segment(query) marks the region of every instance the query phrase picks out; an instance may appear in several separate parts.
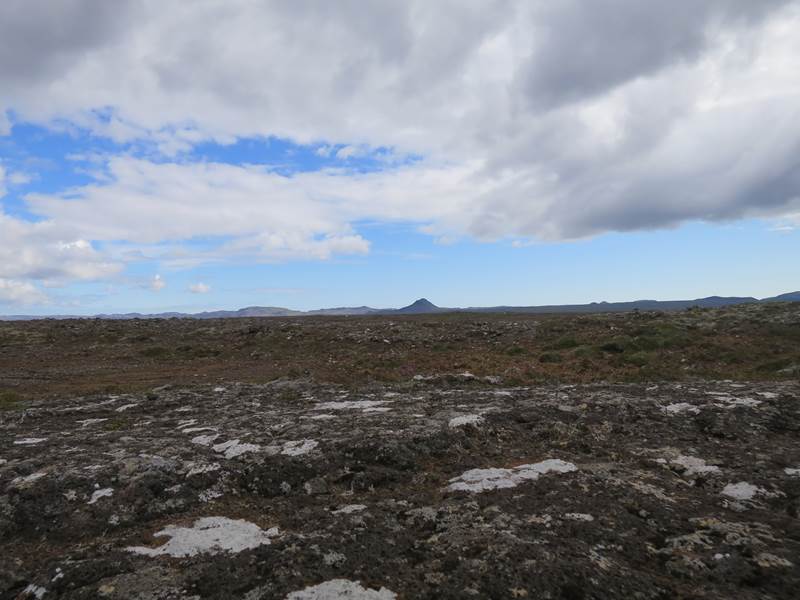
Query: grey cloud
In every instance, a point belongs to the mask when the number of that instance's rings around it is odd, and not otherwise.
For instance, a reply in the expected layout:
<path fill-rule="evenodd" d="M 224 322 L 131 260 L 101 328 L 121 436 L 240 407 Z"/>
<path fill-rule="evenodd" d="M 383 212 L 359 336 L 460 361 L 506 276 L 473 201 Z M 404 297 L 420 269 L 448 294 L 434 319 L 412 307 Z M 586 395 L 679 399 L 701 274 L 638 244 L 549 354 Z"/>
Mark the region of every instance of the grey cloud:
<path fill-rule="evenodd" d="M 295 140 L 368 150 L 380 146 L 425 157 L 414 165 L 389 168 L 379 175 L 321 174 L 284 179 L 233 166 L 194 164 L 187 155 L 173 162 L 118 160 L 108 179 L 71 191 L 73 198 L 28 196 L 29 207 L 53 228 L 75 238 L 149 244 L 178 242 L 200 235 L 226 234 L 234 240 L 223 253 L 284 257 L 366 252 L 369 244 L 352 227 L 363 220 L 420 222 L 434 235 L 469 235 L 489 240 L 513 236 L 568 239 L 616 231 L 673 226 L 691 219 L 718 220 L 797 213 L 800 85 L 796 73 L 800 0 L 678 0 L 666 2 L 611 0 L 313 2 L 309 1 L 131 2 L 9 0 L 0 4 L 0 105 L 43 125 L 69 118 L 101 135 L 135 136 L 177 153 L 200 140 L 277 135 Z M 90 108 L 113 108 L 116 129 L 86 117 Z M 61 254 L 49 253 L 26 271 L 44 277 L 44 265 Z"/>
<path fill-rule="evenodd" d="M 565 0 L 541 5 L 533 12 L 530 32 L 533 49 L 528 63 L 520 70 L 516 84 L 534 109 L 551 108 L 599 94 L 632 79 L 650 75 L 666 67 L 699 59 L 719 25 L 752 25 L 789 1 L 782 0 L 676 0 L 669 2 L 644 2 L 633 0 Z"/>
<path fill-rule="evenodd" d="M 15 82 L 34 82 L 41 78 L 57 75 L 59 71 L 72 65 L 81 53 L 89 52 L 106 43 L 118 42 L 120 37 L 131 24 L 131 15 L 134 5 L 134 0 L 115 0 L 111 2 L 103 0 L 3 0 L 0 5 L 0 81 L 5 85 Z"/>

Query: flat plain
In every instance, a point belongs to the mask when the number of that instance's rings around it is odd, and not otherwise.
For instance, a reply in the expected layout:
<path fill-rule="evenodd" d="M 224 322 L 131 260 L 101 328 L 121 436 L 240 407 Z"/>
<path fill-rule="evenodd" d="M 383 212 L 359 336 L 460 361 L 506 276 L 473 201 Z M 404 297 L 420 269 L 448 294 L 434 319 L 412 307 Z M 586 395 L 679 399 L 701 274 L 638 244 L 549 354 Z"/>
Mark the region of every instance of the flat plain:
<path fill-rule="evenodd" d="M 775 304 L 674 312 L 582 315 L 458 314 L 406 316 L 192 320 L 52 320 L 0 323 L 0 598 L 236 598 L 795 598 L 800 578 L 800 304 Z"/>

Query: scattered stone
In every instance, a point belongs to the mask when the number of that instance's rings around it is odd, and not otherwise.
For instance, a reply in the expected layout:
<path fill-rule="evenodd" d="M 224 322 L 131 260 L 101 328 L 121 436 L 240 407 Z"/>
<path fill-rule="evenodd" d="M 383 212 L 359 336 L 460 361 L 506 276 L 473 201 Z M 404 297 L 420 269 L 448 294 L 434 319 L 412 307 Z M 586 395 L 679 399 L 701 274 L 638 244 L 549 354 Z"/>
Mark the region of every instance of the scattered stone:
<path fill-rule="evenodd" d="M 699 408 L 691 404 L 684 402 L 668 404 L 665 408 L 666 413 L 670 415 L 676 416 L 682 414 L 688 413 L 693 414 L 697 414 L 701 411 Z"/>
<path fill-rule="evenodd" d="M 789 568 L 794 566 L 792 562 L 767 552 L 762 552 L 755 556 L 754 560 L 756 564 L 763 568 Z"/>
<path fill-rule="evenodd" d="M 20 488 L 27 487 L 47 475 L 46 471 L 32 473 L 27 476 L 22 476 L 14 478 L 11 482 L 11 485 Z"/>
<path fill-rule="evenodd" d="M 376 401 L 366 400 L 359 401 L 335 401 L 319 403 L 313 408 L 316 410 L 344 410 L 359 409 L 363 410 L 371 408 L 379 407 L 390 401 L 386 400 Z"/>
<path fill-rule="evenodd" d="M 303 487 L 307 495 L 320 495 L 328 493 L 329 488 L 327 483 L 324 478 L 320 477 L 316 477 L 304 483 Z"/>
<path fill-rule="evenodd" d="M 241 443 L 239 439 L 235 439 L 219 444 L 215 445 L 211 448 L 218 453 L 224 453 L 225 458 L 228 459 L 234 458 L 243 454 L 251 452 L 257 452 L 261 449 L 259 445 L 247 443 Z"/>
<path fill-rule="evenodd" d="M 464 415 L 453 418 L 449 421 L 448 426 L 451 428 L 457 428 L 466 426 L 470 425 L 473 426 L 477 426 L 483 423 L 485 420 L 482 416 L 475 414 L 470 414 L 468 415 Z"/>
<path fill-rule="evenodd" d="M 46 588 L 41 587 L 34 584 L 30 584 L 23 590 L 22 595 L 35 598 L 37 600 L 41 600 L 47 592 Z"/>
<path fill-rule="evenodd" d="M 210 446 L 219 436 L 219 434 L 211 434 L 207 435 L 203 435 L 197 436 L 191 439 L 191 442 L 198 445 L 206 446 Z"/>
<path fill-rule="evenodd" d="M 351 504 L 349 505 L 345 505 L 334 511 L 332 511 L 332 514 L 351 514 L 356 512 L 360 512 L 366 509 L 368 506 L 361 504 Z"/>
<path fill-rule="evenodd" d="M 309 439 L 304 439 L 304 440 L 284 442 L 280 453 L 289 456 L 298 456 L 310 453 L 316 449 L 319 445 L 317 441 Z"/>
<path fill-rule="evenodd" d="M 107 418 L 88 418 L 90 419 L 78 420 L 77 423 L 80 423 L 82 427 L 85 427 L 110 420 Z"/>
<path fill-rule="evenodd" d="M 103 489 L 98 489 L 93 492 L 91 497 L 87 503 L 87 504 L 91 505 L 95 503 L 102 498 L 107 497 L 111 497 L 113 494 L 113 488 L 101 488 Z"/>
<path fill-rule="evenodd" d="M 581 513 L 564 513 L 564 518 L 569 520 L 578 521 L 591 522 L 595 520 L 591 514 Z"/>
<path fill-rule="evenodd" d="M 707 465 L 705 460 L 696 457 L 680 455 L 676 458 L 671 460 L 670 463 L 677 466 L 682 467 L 684 475 L 689 476 L 700 474 L 717 473 L 721 470 L 717 466 Z"/>
<path fill-rule="evenodd" d="M 752 500 L 756 495 L 764 493 L 764 489 L 746 482 L 740 482 L 733 484 L 727 484 L 721 493 L 726 496 L 738 500 Z"/>

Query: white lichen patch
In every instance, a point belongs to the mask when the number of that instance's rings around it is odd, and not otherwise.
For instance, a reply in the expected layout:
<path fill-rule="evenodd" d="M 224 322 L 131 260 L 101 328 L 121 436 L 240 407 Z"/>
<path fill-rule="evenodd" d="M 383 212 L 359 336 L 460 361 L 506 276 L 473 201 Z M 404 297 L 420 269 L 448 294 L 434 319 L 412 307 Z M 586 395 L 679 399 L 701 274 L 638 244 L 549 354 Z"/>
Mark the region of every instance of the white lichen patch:
<path fill-rule="evenodd" d="M 726 485 L 722 491 L 722 495 L 738 500 L 752 500 L 757 495 L 765 493 L 764 489 L 746 482 L 738 482 L 738 483 Z"/>
<path fill-rule="evenodd" d="M 675 416 L 686 413 L 693 414 L 697 414 L 701 411 L 699 408 L 691 404 L 685 402 L 676 403 L 670 404 L 665 407 L 665 410 L 668 415 Z"/>
<path fill-rule="evenodd" d="M 349 505 L 345 505 L 334 511 L 332 511 L 332 514 L 351 514 L 356 512 L 360 512 L 366 509 L 368 506 L 361 504 L 351 504 Z"/>
<path fill-rule="evenodd" d="M 47 471 L 42 471 L 33 473 L 27 476 L 22 476 L 14 478 L 11 482 L 11 485 L 15 487 L 20 488 L 26 487 L 41 479 L 47 475 Z"/>
<path fill-rule="evenodd" d="M 196 475 L 213 472 L 217 471 L 221 469 L 221 465 L 219 463 L 201 464 L 197 465 L 191 462 L 191 468 L 186 474 L 187 479 L 188 478 Z"/>
<path fill-rule="evenodd" d="M 755 556 L 755 561 L 761 568 L 790 568 L 794 566 L 793 563 L 783 558 L 767 552 L 762 552 Z"/>
<path fill-rule="evenodd" d="M 41 600 L 47 592 L 46 588 L 33 584 L 29 584 L 23 591 L 20 597 L 32 597 L 37 600 Z"/>
<path fill-rule="evenodd" d="M 721 471 L 717 466 L 707 465 L 705 460 L 696 457 L 680 455 L 676 458 L 671 460 L 670 464 L 679 466 L 683 468 L 683 474 L 689 476 L 699 474 L 715 473 Z"/>
<path fill-rule="evenodd" d="M 451 479 L 446 489 L 450 491 L 464 491 L 474 493 L 478 493 L 496 489 L 512 488 L 525 481 L 538 479 L 541 475 L 553 472 L 558 473 L 576 472 L 577 468 L 574 464 L 558 459 L 549 459 L 538 463 L 521 465 L 512 469 L 501 468 L 475 469 L 470 470 L 455 478 Z"/>
<path fill-rule="evenodd" d="M 191 442 L 198 445 L 206 446 L 210 446 L 219 436 L 219 434 L 211 434 L 207 435 L 203 435 L 197 436 L 191 439 Z"/>
<path fill-rule="evenodd" d="M 344 579 L 334 579 L 317 585 L 308 587 L 303 590 L 292 592 L 286 596 L 286 600 L 393 600 L 397 598 L 397 594 L 383 587 L 379 590 L 363 587 L 359 581 L 352 581 Z"/>
<path fill-rule="evenodd" d="M 786 475 L 793 477 L 800 477 L 800 468 L 785 468 L 784 471 Z"/>
<path fill-rule="evenodd" d="M 719 397 L 720 403 L 715 403 L 715 406 L 726 409 L 733 409 L 739 407 L 744 407 L 753 408 L 763 403 L 763 401 L 747 397 L 743 398 L 727 397 Z"/>
<path fill-rule="evenodd" d="M 223 496 L 223 492 L 219 490 L 215 489 L 210 489 L 202 491 L 198 495 L 198 499 L 202 502 L 209 502 L 213 500 Z"/>
<path fill-rule="evenodd" d="M 482 416 L 475 414 L 469 414 L 467 415 L 462 415 L 451 419 L 447 425 L 451 428 L 458 428 L 470 425 L 473 426 L 477 426 L 483 423 L 485 420 Z"/>
<path fill-rule="evenodd" d="M 274 528 L 264 531 L 256 525 L 247 521 L 230 519 L 225 517 L 205 517 L 195 521 L 192 527 L 169 526 L 154 534 L 155 537 L 170 537 L 170 541 L 156 548 L 138 546 L 125 548 L 130 552 L 148 556 L 168 555 L 174 557 L 184 557 L 195 556 L 202 553 L 215 554 L 222 552 L 235 553 L 270 543 L 270 539 L 278 535 L 278 529 Z"/>
<path fill-rule="evenodd" d="M 291 456 L 298 456 L 307 454 L 315 450 L 319 444 L 316 440 L 305 439 L 304 440 L 290 441 L 284 443 L 280 452 L 281 454 Z"/>
<path fill-rule="evenodd" d="M 261 449 L 259 445 L 247 443 L 241 443 L 239 439 L 235 439 L 219 444 L 215 445 L 211 448 L 216 452 L 223 453 L 226 459 L 230 459 L 246 453 L 259 451 Z"/>
<path fill-rule="evenodd" d="M 595 520 L 591 514 L 583 513 L 566 513 L 562 516 L 568 520 L 587 522 L 591 522 Z"/>
<path fill-rule="evenodd" d="M 87 504 L 94 504 L 102 498 L 107 497 L 111 497 L 113 494 L 113 488 L 101 488 L 103 489 L 98 489 L 94 491 L 92 495 Z"/>
<path fill-rule="evenodd" d="M 15 445 L 35 445 L 46 441 L 48 438 L 35 438 L 29 437 L 31 438 L 24 438 L 16 440 L 12 443 Z"/>
<path fill-rule="evenodd" d="M 107 418 L 88 418 L 90 419 L 79 420 L 76 422 L 81 424 L 82 427 L 86 427 L 110 420 Z"/>
<path fill-rule="evenodd" d="M 138 403 L 133 403 L 129 404 L 126 404 L 119 407 L 114 410 L 117 412 L 123 412 L 130 409 L 135 407 L 138 406 Z"/>
<path fill-rule="evenodd" d="M 314 407 L 314 410 L 345 410 L 360 409 L 362 410 L 381 406 L 390 401 L 384 400 L 361 400 L 359 401 L 334 401 L 319 403 Z"/>
<path fill-rule="evenodd" d="M 542 525 L 549 528 L 551 526 L 553 519 L 551 515 L 547 514 L 543 514 L 541 515 L 533 515 L 527 518 L 527 523 L 533 524 Z"/>
<path fill-rule="evenodd" d="M 340 566 L 346 562 L 347 558 L 344 554 L 335 551 L 331 551 L 323 555 L 323 563 L 327 566 Z"/>

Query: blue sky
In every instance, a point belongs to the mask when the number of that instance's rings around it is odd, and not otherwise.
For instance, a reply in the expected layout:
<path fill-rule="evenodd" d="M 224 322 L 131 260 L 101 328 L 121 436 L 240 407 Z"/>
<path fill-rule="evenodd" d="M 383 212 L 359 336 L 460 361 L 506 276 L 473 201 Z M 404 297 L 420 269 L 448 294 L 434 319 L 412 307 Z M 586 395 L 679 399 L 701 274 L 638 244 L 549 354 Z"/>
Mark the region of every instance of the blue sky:
<path fill-rule="evenodd" d="M 529 305 L 733 295 L 768 296 L 800 288 L 800 85 L 793 66 L 800 44 L 793 33 L 800 24 L 800 2 L 775 0 L 748 8 L 702 0 L 689 20 L 654 6 L 649 14 L 617 1 L 614 24 L 603 17 L 606 1 L 578 10 L 572 4 L 470 3 L 456 15 L 443 4 L 391 3 L 336 11 L 237 1 L 190 10 L 143 0 L 120 0 L 117 13 L 98 13 L 83 0 L 67 5 L 0 8 L 0 35 L 9 41 L 0 60 L 0 314 L 196 311 L 258 305 L 308 309 L 337 306 L 401 306 L 423 296 L 442 306 Z M 590 55 L 578 51 L 581 43 L 604 49 Z M 70 24 L 57 36 L 51 30 L 59 21 Z M 213 21 L 218 36 L 202 36 Z M 559 30 L 559 37 L 529 34 Z"/>

